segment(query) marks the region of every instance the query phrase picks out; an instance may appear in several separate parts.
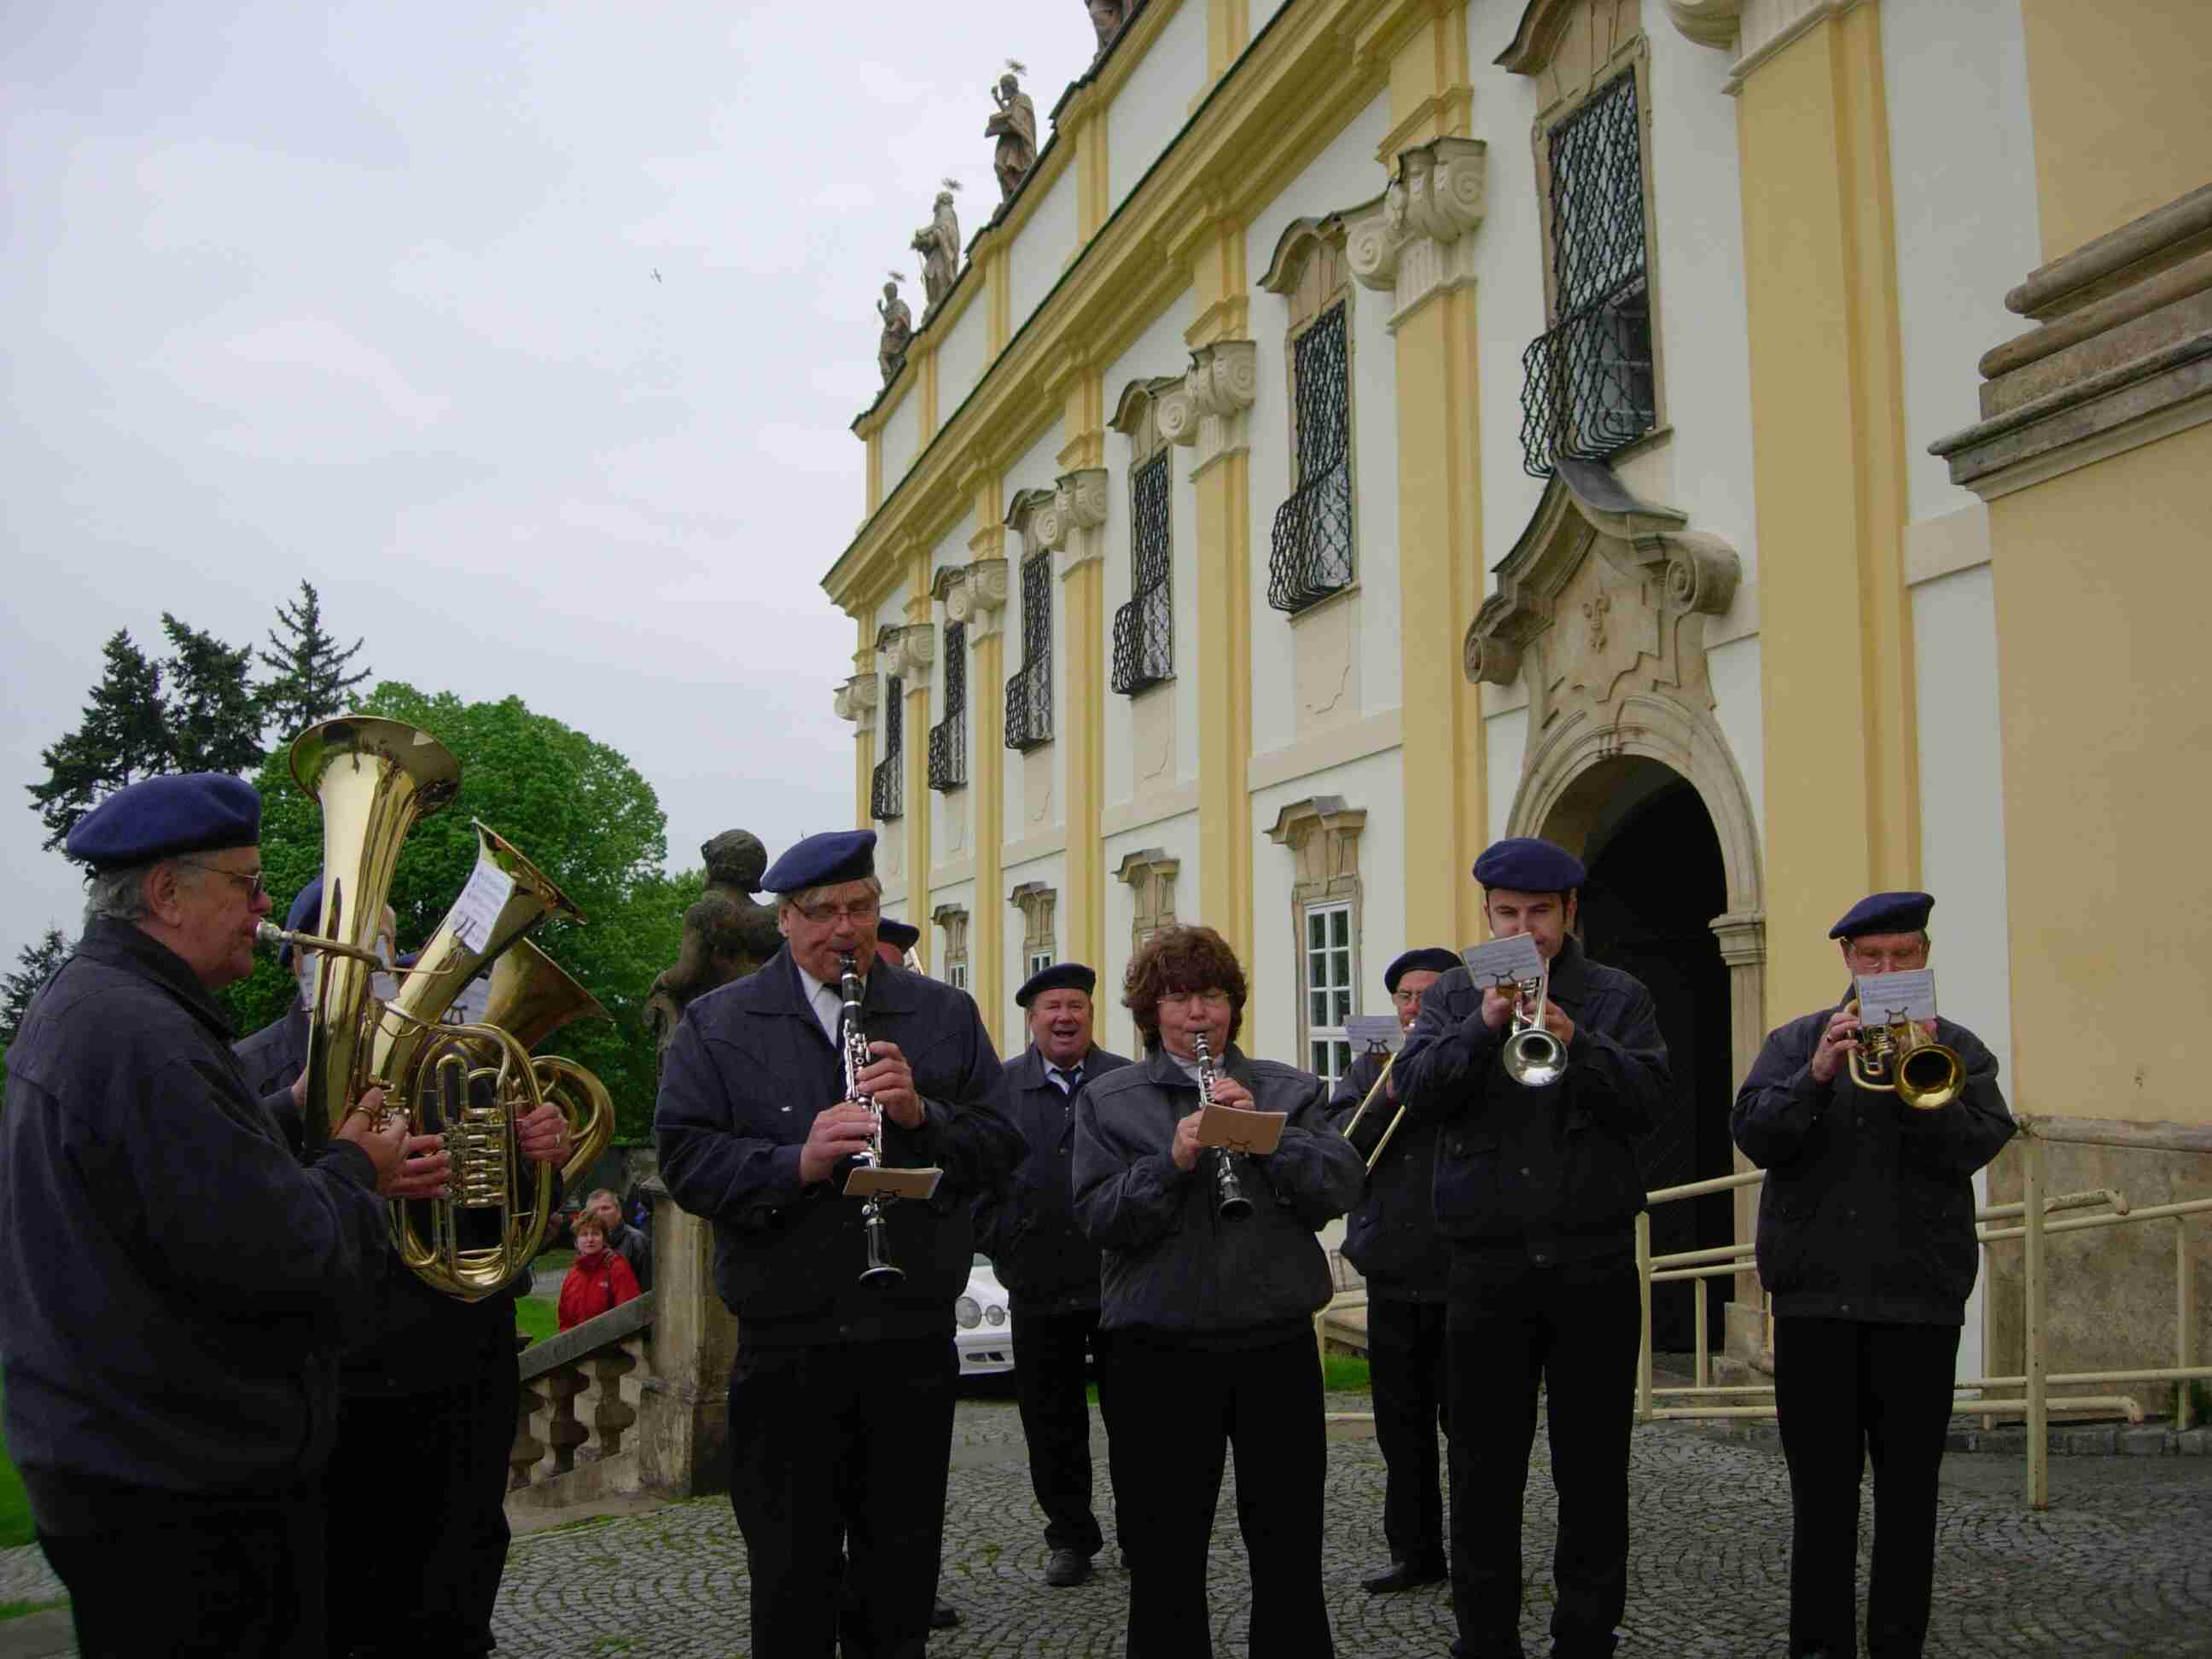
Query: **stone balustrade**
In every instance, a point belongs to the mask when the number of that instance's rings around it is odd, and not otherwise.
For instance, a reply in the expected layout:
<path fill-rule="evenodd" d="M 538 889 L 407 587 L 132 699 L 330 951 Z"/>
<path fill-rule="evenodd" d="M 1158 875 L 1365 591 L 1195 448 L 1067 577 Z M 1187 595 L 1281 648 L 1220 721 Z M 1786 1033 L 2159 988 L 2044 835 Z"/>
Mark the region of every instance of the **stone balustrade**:
<path fill-rule="evenodd" d="M 530 1507 L 555 1507 L 641 1488 L 638 1426 L 643 1387 L 653 1373 L 652 1337 L 655 1310 L 655 1293 L 650 1292 L 532 1346 L 520 1357 L 521 1390 L 516 1438 L 510 1454 L 509 1500 Z"/>

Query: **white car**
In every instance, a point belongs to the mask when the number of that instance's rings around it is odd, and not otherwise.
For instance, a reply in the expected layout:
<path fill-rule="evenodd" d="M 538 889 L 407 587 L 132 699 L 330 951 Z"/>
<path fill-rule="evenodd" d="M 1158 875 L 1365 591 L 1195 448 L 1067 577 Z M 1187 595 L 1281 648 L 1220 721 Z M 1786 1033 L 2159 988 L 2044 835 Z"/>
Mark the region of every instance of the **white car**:
<path fill-rule="evenodd" d="M 1014 1364 L 1009 1300 L 988 1256 L 977 1253 L 973 1259 L 967 1290 L 955 1303 L 956 1346 L 962 1378 L 1011 1372 Z"/>

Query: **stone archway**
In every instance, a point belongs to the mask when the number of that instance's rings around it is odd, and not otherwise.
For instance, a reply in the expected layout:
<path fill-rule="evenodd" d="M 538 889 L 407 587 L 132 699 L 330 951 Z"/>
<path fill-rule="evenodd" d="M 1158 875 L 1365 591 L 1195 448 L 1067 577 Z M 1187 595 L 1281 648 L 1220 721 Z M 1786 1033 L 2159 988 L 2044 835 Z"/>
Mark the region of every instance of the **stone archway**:
<path fill-rule="evenodd" d="M 1505 824 L 1508 835 L 1542 835 L 1586 857 L 1650 799 L 1682 781 L 1694 790 L 1718 842 L 1725 884 L 1725 905 L 1708 921 L 1728 970 L 1731 1088 L 1741 1085 L 1764 1040 L 1764 911 L 1759 832 L 1746 785 L 1714 710 L 1703 641 L 1707 619 L 1728 611 L 1741 571 L 1735 552 L 1719 538 L 1690 530 L 1686 514 L 1638 500 L 1601 465 L 1562 460 L 1527 529 L 1497 570 L 1497 585 L 1466 636 L 1466 672 L 1472 681 L 1527 686 L 1528 731 L 1522 775 Z M 1762 1342 L 1754 1275 L 1739 1274 L 1727 1342 L 1736 1353 L 1755 1353 Z M 1734 1206 L 1737 1238 L 1753 1237 L 1756 1197 L 1746 1190 Z"/>

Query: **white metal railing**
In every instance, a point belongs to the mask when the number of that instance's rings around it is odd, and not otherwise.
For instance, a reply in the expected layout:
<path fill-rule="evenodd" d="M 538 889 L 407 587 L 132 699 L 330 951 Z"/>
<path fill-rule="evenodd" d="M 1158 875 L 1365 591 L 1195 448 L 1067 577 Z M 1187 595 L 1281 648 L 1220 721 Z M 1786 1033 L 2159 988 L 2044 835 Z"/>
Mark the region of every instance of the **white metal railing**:
<path fill-rule="evenodd" d="M 2021 1375 L 1958 1379 L 1954 1389 L 1969 1397 L 2006 1388 L 2023 1390 L 2020 1399 L 1968 1398 L 1959 1409 L 1980 1417 L 2022 1416 L 2027 1421 L 2028 1500 L 2035 1510 L 2048 1507 L 2048 1425 L 2051 1410 L 2116 1413 L 2140 1424 L 2140 1405 L 2128 1395 L 2051 1395 L 2051 1388 L 2151 1382 L 2176 1383 L 2175 1428 L 2186 1431 L 2194 1420 L 2188 1382 L 2212 1377 L 2212 1364 L 2196 1364 L 2195 1269 L 2187 1218 L 2212 1212 L 2212 1197 L 2134 1209 L 2123 1194 L 2108 1188 L 2045 1197 L 2045 1146 L 2047 1142 L 2101 1144 L 2103 1137 L 2069 1131 L 2067 1119 L 2020 1119 L 2023 1180 L 2021 1201 L 1979 1208 L 1975 1217 L 1987 1284 L 1990 1247 L 2016 1241 L 2025 1245 L 2025 1370 Z M 2053 1235 L 2171 1219 L 2175 1226 L 2176 1316 L 2175 1364 L 2059 1374 L 2048 1370 L 2046 1242 Z M 1693 1297 L 1694 1382 L 1688 1385 L 1657 1386 L 1654 1381 L 1650 1313 L 1652 1285 L 1736 1275 L 1751 1267 L 1754 1247 L 1749 1242 L 1652 1256 L 1649 1207 L 1635 1228 L 1643 1320 L 1635 1392 L 1637 1420 L 1774 1417 L 1772 1385 L 1717 1386 L 1712 1383 L 1705 1298 Z M 1763 1184 L 1764 1172 L 1753 1171 L 1650 1192 L 1647 1206 Z M 2156 1139 L 2137 1136 L 2126 1144 L 2141 1150 L 2161 1150 Z M 2049 1217 L 2090 1208 L 2104 1212 L 2053 1221 Z M 1771 1348 L 1771 1307 L 1767 1346 Z"/>

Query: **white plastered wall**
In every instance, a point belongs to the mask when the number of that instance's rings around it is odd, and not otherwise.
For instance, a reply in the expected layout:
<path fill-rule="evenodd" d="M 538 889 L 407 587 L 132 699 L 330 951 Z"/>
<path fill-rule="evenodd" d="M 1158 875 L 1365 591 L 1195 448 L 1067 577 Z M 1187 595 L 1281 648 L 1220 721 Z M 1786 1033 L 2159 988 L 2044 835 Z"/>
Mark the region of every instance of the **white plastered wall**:
<path fill-rule="evenodd" d="M 968 301 L 957 322 L 945 337 L 938 350 L 938 407 L 940 422 L 949 422 L 972 392 L 988 363 L 988 300 L 978 273 L 970 275 L 969 284 L 978 290 Z"/>
<path fill-rule="evenodd" d="M 1154 7 L 1172 3 L 1176 9 L 1149 50 L 1116 94 L 1107 115 L 1109 177 L 1109 212 L 1119 206 L 1185 125 L 1194 100 L 1206 84 L 1208 0 L 1152 0 Z"/>
<path fill-rule="evenodd" d="M 999 1012 L 1000 1030 L 1006 1033 L 1009 1051 L 1018 1052 L 1024 1027 L 1023 1014 L 1014 1003 L 1014 994 L 1028 977 L 1024 953 L 1027 920 L 1008 896 L 1017 887 L 1039 881 L 1057 894 L 1054 939 L 1056 956 L 1065 921 L 1066 889 L 1064 855 L 1056 853 L 1008 866 L 1003 873 L 1004 890 L 993 902 L 1003 906 L 1002 1007 Z"/>
<path fill-rule="evenodd" d="M 1073 165 L 1066 167 L 1016 238 L 1009 254 L 1011 330 L 1017 336 L 1032 313 L 1054 288 L 1075 248 L 1077 224 L 1077 170 Z"/>
<path fill-rule="evenodd" d="M 1141 1051 L 1132 1018 L 1120 1006 L 1121 989 L 1132 951 L 1136 894 L 1115 875 L 1128 853 L 1155 847 L 1179 861 L 1175 884 L 1179 921 L 1187 924 L 1206 920 L 1198 914 L 1200 872 L 1199 816 L 1193 811 L 1107 837 L 1103 844 L 1106 895 L 1100 960 L 1092 964 L 1098 975 L 1096 1040 L 1110 1049 L 1134 1057 Z"/>
<path fill-rule="evenodd" d="M 920 387 L 911 384 L 884 426 L 881 438 L 882 479 L 884 499 L 888 499 L 915 462 L 920 447 Z"/>

